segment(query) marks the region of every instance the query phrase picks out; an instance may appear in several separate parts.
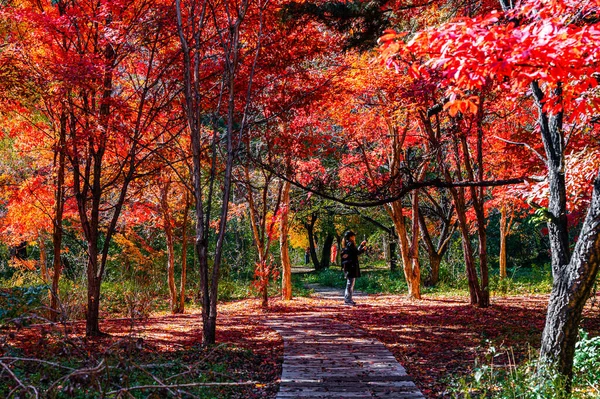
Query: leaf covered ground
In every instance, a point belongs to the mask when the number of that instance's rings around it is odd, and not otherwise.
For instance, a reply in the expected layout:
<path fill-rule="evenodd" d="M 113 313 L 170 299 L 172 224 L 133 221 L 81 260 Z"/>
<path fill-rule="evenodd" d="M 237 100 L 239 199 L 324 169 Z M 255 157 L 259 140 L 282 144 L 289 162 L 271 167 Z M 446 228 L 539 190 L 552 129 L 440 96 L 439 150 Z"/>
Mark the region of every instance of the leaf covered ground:
<path fill-rule="evenodd" d="M 61 330 L 52 331 L 46 326 L 29 327 L 5 331 L 3 356 L 36 357 L 56 361 L 67 357 L 97 359 L 107 354 L 125 364 L 176 364 L 169 370 L 155 371 L 162 382 L 179 373 L 185 376 L 171 381 L 182 383 L 192 381 L 253 382 L 252 384 L 211 390 L 203 397 L 274 398 L 277 391 L 283 353 L 281 337 L 261 323 L 272 314 L 311 313 L 332 318 L 364 330 L 384 343 L 406 369 L 426 396 L 436 398 L 448 396 L 448 382 L 471 371 L 477 358 L 481 358 L 491 348 L 511 348 L 517 362 L 527 358 L 530 352 L 538 347 L 543 327 L 547 295 L 513 296 L 493 299 L 491 308 L 479 309 L 468 304 L 465 297 L 438 297 L 415 301 L 399 296 L 364 296 L 357 307 L 345 307 L 338 301 L 313 298 L 297 298 L 289 302 L 272 299 L 268 311 L 264 311 L 257 300 L 245 300 L 225 303 L 220 306 L 217 342 L 228 343 L 209 350 L 200 348 L 200 315 L 196 313 L 175 316 L 163 315 L 132 323 L 128 319 L 105 320 L 101 325 L 112 337 L 89 340 L 82 338 L 83 323 L 71 324 L 67 341 Z M 582 327 L 593 336 L 600 334 L 600 311 L 597 305 L 587 307 Z M 144 381 L 112 381 L 112 390 Z M 507 357 L 500 355 L 493 361 L 497 364 L 506 363 Z M 30 369 L 23 372 L 33 372 L 38 366 L 30 365 Z M 191 372 L 190 365 L 197 365 Z"/>

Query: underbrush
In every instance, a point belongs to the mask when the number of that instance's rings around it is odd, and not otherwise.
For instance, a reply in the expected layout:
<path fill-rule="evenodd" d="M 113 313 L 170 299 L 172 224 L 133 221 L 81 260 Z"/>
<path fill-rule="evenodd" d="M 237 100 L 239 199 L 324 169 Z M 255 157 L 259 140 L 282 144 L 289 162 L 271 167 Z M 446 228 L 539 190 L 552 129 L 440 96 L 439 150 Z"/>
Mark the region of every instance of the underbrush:
<path fill-rule="evenodd" d="M 210 348 L 192 347 L 188 349 L 171 352 L 155 352 L 150 348 L 145 348 L 143 340 L 130 337 L 113 343 L 104 352 L 97 354 L 91 353 L 83 347 L 65 345 L 61 353 L 45 357 L 32 358 L 23 356 L 18 349 L 4 347 L 0 362 L 0 366 L 11 373 L 0 373 L 0 398 L 51 398 L 55 399 L 114 398 L 179 398 L 184 397 L 207 398 L 245 398 L 260 397 L 268 390 L 276 389 L 274 385 L 264 384 L 271 379 L 253 364 L 261 364 L 265 360 L 249 350 L 228 345 L 221 345 Z"/>
<path fill-rule="evenodd" d="M 125 279 L 121 281 L 107 280 L 102 283 L 100 306 L 101 317 L 122 317 L 140 319 L 146 318 L 157 311 L 164 312 L 170 310 L 169 295 L 165 280 Z M 17 317 L 22 318 L 27 316 L 38 315 L 45 317 L 49 316 L 50 294 L 50 286 L 40 278 L 38 273 L 26 271 L 17 271 L 10 278 L 0 279 L 0 325 Z M 84 279 L 70 279 L 62 277 L 59 284 L 59 310 L 61 320 L 84 320 L 87 303 L 87 287 Z M 238 279 L 224 278 L 219 282 L 219 299 L 224 301 L 244 299 L 258 295 L 252 287 L 252 279 L 238 276 Z M 192 280 L 186 291 L 186 308 L 197 308 L 197 289 Z M 280 281 L 271 281 L 269 285 L 269 296 L 276 296 L 280 288 Z M 298 285 L 294 288 L 299 292 L 305 289 Z"/>
<path fill-rule="evenodd" d="M 529 359 L 518 365 L 511 349 L 503 348 L 499 350 L 494 347 L 490 347 L 469 376 L 461 378 L 451 384 L 450 393 L 454 398 L 486 398 L 509 399 L 540 399 L 544 398 L 567 399 L 591 399 L 600 397 L 600 337 L 591 338 L 583 331 L 576 346 L 573 370 L 572 392 L 566 395 L 565 378 L 541 363 L 537 357 L 530 353 Z M 496 362 L 497 358 L 502 358 L 508 360 L 501 363 Z"/>

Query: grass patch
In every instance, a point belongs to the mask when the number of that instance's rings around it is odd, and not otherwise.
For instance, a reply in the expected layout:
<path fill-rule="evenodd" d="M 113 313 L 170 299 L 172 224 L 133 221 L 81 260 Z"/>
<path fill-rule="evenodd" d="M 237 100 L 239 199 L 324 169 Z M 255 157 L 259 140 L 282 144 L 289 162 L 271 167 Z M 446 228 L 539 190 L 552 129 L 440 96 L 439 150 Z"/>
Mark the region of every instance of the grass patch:
<path fill-rule="evenodd" d="M 490 288 L 492 296 L 501 296 L 550 293 L 552 285 L 552 277 L 549 266 L 542 267 L 534 266 L 530 268 L 520 268 L 511 270 L 508 277 L 500 280 L 497 269 L 490 271 Z M 361 272 L 362 276 L 356 280 L 355 290 L 370 294 L 396 294 L 401 295 L 407 292 L 407 285 L 402 270 L 391 271 L 384 265 L 378 264 L 374 266 L 368 264 Z M 295 295 L 302 296 L 306 295 L 306 285 L 316 283 L 328 287 L 343 289 L 346 283 L 343 273 L 338 266 L 332 266 L 328 269 L 293 275 L 293 280 Z M 434 287 L 422 287 L 422 293 L 434 296 L 468 296 L 468 287 L 466 278 L 462 276 L 454 276 L 450 278 L 445 277 Z"/>
<path fill-rule="evenodd" d="M 392 272 L 388 270 L 370 269 L 372 270 L 361 271 L 361 277 L 356 279 L 355 290 L 371 294 L 401 294 L 407 291 L 407 287 L 402 272 L 398 271 Z M 343 272 L 336 266 L 323 270 L 294 276 L 295 286 L 303 286 L 316 283 L 324 286 L 337 288 L 341 289 L 345 288 L 346 282 Z"/>

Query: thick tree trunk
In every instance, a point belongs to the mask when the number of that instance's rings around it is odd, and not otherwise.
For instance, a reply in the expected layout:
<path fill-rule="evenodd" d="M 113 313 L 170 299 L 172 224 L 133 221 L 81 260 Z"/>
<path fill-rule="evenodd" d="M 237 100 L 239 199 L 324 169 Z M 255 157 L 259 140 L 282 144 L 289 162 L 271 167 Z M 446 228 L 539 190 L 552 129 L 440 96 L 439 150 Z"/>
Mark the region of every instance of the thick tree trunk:
<path fill-rule="evenodd" d="M 568 378 L 567 390 L 570 390 L 570 385 L 575 347 L 578 335 L 578 328 L 584 306 L 595 282 L 600 262 L 600 172 L 596 177 L 593 186 L 592 199 L 572 256 L 569 247 L 567 218 L 564 150 L 565 146 L 564 133 L 562 127 L 562 112 L 555 114 L 549 114 L 544 111 L 545 97 L 537 82 L 533 82 L 531 86 L 538 111 L 538 124 L 546 153 L 549 185 L 548 228 L 552 259 L 553 285 L 548 307 L 545 326 L 542 336 L 540 356 L 542 360 L 557 367 L 558 371 Z M 552 94 L 560 101 L 562 94 L 562 89 L 559 82 Z"/>
<path fill-rule="evenodd" d="M 592 288 L 595 282 L 600 262 L 600 174 L 595 179 L 592 200 L 571 260 L 567 265 L 563 265 L 555 277 L 548 307 L 545 326 L 542 337 L 541 356 L 545 360 L 555 364 L 561 374 L 571 377 L 575 346 L 578 336 L 578 330 L 584 305 L 588 299 Z"/>
<path fill-rule="evenodd" d="M 290 199 L 289 195 L 290 191 L 290 183 L 286 181 L 284 184 L 282 196 L 282 206 L 280 226 L 280 235 L 279 239 L 282 268 L 282 298 L 285 300 L 291 300 L 292 298 L 291 263 L 289 255 L 289 247 L 288 243 L 289 229 L 289 211 Z"/>

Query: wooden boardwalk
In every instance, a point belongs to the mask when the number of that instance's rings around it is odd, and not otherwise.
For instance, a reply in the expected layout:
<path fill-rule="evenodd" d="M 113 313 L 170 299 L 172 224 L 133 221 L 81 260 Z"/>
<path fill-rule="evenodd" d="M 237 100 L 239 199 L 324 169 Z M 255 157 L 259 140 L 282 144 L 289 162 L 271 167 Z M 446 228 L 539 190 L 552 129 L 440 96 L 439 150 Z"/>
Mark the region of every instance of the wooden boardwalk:
<path fill-rule="evenodd" d="M 354 399 L 381 398 L 410 399 L 424 398 L 404 369 L 381 342 L 368 336 L 362 331 L 319 315 L 303 314 L 274 316 L 266 320 L 266 324 L 280 333 L 284 341 L 284 360 L 280 388 L 277 399 L 300 398 Z"/>

